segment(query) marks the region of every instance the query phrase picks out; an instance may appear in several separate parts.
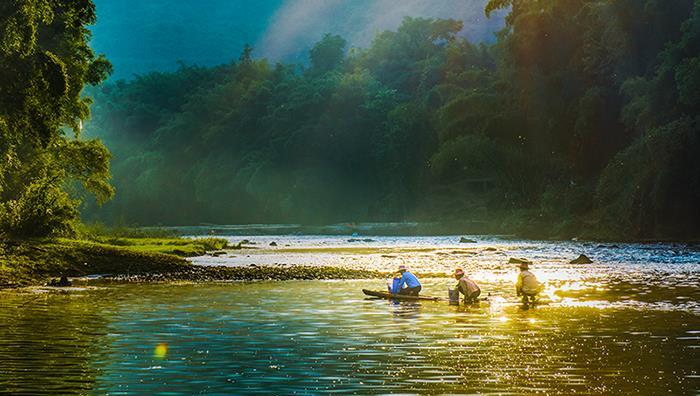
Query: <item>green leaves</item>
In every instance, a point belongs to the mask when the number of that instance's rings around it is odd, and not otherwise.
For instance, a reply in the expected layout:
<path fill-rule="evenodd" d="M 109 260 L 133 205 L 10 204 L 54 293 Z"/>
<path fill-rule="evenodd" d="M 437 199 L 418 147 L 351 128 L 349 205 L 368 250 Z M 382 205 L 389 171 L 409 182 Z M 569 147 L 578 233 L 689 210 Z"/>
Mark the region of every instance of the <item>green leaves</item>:
<path fill-rule="evenodd" d="M 700 57 L 696 56 L 691 58 L 686 58 L 676 67 L 675 78 L 679 97 L 679 101 L 681 104 L 692 108 L 700 104 Z"/>
<path fill-rule="evenodd" d="M 313 73 L 321 74 L 335 69 L 342 63 L 344 56 L 344 51 L 346 44 L 346 40 L 337 35 L 326 34 L 309 52 Z"/>
<path fill-rule="evenodd" d="M 79 134 L 81 121 L 89 116 L 88 100 L 80 96 L 85 83 L 96 84 L 106 78 L 112 67 L 103 56 L 95 57 L 88 44 L 89 32 L 84 26 L 95 21 L 95 10 L 91 1 L 13 0 L 0 4 L 0 127 L 0 156 L 3 160 L 0 170 L 0 231 L 16 237 L 70 233 L 78 216 L 77 208 L 79 201 L 70 196 L 65 187 L 75 180 L 95 194 L 101 203 L 113 196 L 113 189 L 109 184 L 109 153 L 99 141 L 81 141 Z M 73 128 L 76 138 L 69 140 L 65 128 Z"/>
<path fill-rule="evenodd" d="M 76 209 L 77 203 L 69 197 L 67 193 L 63 190 L 61 182 L 57 177 L 45 177 L 35 179 L 28 184 L 19 198 L 6 201 L 0 203 L 0 229 L 12 237 L 38 237 L 56 234 L 64 234 L 72 232 L 78 213 Z"/>
<path fill-rule="evenodd" d="M 102 215 L 110 220 L 152 223 L 293 221 L 306 223 L 343 221 L 416 219 L 451 220 L 459 214 L 487 213 L 489 221 L 510 210 L 541 218 L 541 224 L 566 222 L 574 229 L 596 223 L 604 212 L 607 226 L 623 237 L 633 230 L 660 235 L 668 229 L 641 223 L 653 213 L 655 224 L 670 224 L 661 218 L 672 212 L 665 189 L 683 199 L 682 208 L 691 213 L 696 179 L 683 168 L 696 168 L 695 135 L 700 97 L 700 1 L 663 2 L 656 0 L 490 0 L 484 12 L 509 11 L 506 28 L 498 34 L 497 43 L 474 45 L 461 38 L 462 21 L 408 18 L 394 31 L 379 32 L 368 48 L 345 51 L 345 39 L 329 33 L 310 50 L 310 67 L 279 64 L 272 67 L 264 60 L 254 60 L 249 46 L 235 63 L 213 68 L 185 66 L 173 73 L 153 73 L 98 89 L 94 120 L 85 134 L 102 138 L 115 153 L 115 183 L 121 192 L 113 205 L 107 204 Z M 102 200 L 111 195 L 104 152 L 98 147 L 74 147 L 66 177 L 79 180 Z M 88 84 L 100 79 L 110 68 L 94 57 L 83 73 Z M 65 64 L 68 77 L 74 69 L 61 53 L 51 50 Z M 69 106 L 75 84 L 68 78 Z M 680 176 L 692 182 L 687 187 L 677 181 Z M 70 106 L 74 120 L 79 108 Z"/>
<path fill-rule="evenodd" d="M 487 4 L 484 11 L 486 16 L 489 17 L 494 11 L 507 8 L 511 6 L 513 2 L 513 0 L 490 0 Z"/>
<path fill-rule="evenodd" d="M 59 146 L 55 148 L 56 158 L 56 162 L 62 164 L 65 174 L 68 179 L 77 180 L 90 192 L 94 194 L 100 204 L 105 202 L 113 197 L 115 190 L 109 183 L 110 175 L 110 171 L 109 162 L 111 155 L 105 146 L 98 140 L 90 140 L 86 141 L 76 140 L 61 142 Z"/>
<path fill-rule="evenodd" d="M 696 121 L 684 118 L 661 127 L 653 129 L 614 158 L 602 174 L 597 189 L 597 201 L 604 211 L 603 220 L 607 227 L 619 233 L 629 233 L 638 238 L 648 238 L 660 235 L 672 237 L 681 237 L 695 234 L 700 213 L 697 204 L 700 200 L 700 133 Z"/>
<path fill-rule="evenodd" d="M 106 58 L 103 53 L 101 54 L 90 63 L 87 71 L 85 77 L 85 82 L 92 85 L 97 85 L 108 78 L 108 77 L 112 72 L 113 69 L 111 64 Z"/>

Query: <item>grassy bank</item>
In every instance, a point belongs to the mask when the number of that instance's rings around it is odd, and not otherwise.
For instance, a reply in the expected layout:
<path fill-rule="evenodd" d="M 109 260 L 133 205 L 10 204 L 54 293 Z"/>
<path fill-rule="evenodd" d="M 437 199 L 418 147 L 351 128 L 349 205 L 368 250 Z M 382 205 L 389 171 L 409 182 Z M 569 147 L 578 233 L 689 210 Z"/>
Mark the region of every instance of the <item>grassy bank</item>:
<path fill-rule="evenodd" d="M 87 240 L 60 238 L 55 239 L 7 240 L 0 242 L 0 287 L 15 287 L 44 284 L 54 278 L 63 276 L 76 277 L 97 274 L 104 275 L 106 279 L 122 281 L 178 281 L 264 280 L 315 279 L 347 279 L 383 277 L 387 274 L 371 271 L 342 269 L 333 267 L 287 266 L 270 267 L 253 265 L 246 267 L 204 267 L 192 265 L 185 257 L 197 256 L 226 247 L 226 240 L 215 238 L 191 239 L 172 237 L 159 238 L 151 237 L 136 238 L 132 237 L 98 236 Z"/>
<path fill-rule="evenodd" d="M 171 237 L 167 238 L 127 238 L 110 236 L 82 240 L 61 238 L 53 239 L 7 240 L 0 242 L 0 286 L 18 286 L 32 284 L 40 284 L 54 277 L 67 276 L 72 277 L 93 274 L 116 274 L 121 275 L 174 272 L 184 270 L 192 265 L 182 257 L 201 255 L 208 251 L 224 248 L 227 242 L 222 239 L 188 239 Z"/>

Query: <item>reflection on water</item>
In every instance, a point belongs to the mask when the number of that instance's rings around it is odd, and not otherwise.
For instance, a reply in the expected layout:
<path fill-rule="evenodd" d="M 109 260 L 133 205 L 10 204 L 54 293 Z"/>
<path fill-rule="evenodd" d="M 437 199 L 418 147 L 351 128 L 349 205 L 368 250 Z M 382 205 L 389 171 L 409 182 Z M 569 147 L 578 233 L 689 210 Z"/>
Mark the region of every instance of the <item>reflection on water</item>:
<path fill-rule="evenodd" d="M 399 303 L 366 299 L 360 288 L 381 288 L 382 280 L 360 281 L 313 281 L 159 285 L 119 285 L 64 294 L 1 292 L 0 297 L 0 392 L 51 390 L 62 393 L 150 394 L 163 391 L 175 394 L 308 394 L 337 392 L 354 393 L 460 393 L 557 394 L 627 394 L 697 394 L 700 390 L 700 317 L 696 311 L 686 309 L 689 300 L 678 300 L 650 285 L 648 294 L 634 293 L 633 288 L 566 289 L 567 296 L 525 311 L 507 288 L 495 288 L 489 301 L 468 307 L 453 307 L 444 302 Z M 425 294 L 446 295 L 447 279 L 425 279 Z"/>
<path fill-rule="evenodd" d="M 102 309 L 93 309 L 86 294 L 77 292 L 52 294 L 44 293 L 18 294 L 13 292 L 0 292 L 0 393 L 21 393 L 28 390 L 38 390 L 57 394 L 84 393 L 92 388 L 96 377 L 100 371 L 100 362 L 92 358 L 105 350 L 105 321 Z"/>

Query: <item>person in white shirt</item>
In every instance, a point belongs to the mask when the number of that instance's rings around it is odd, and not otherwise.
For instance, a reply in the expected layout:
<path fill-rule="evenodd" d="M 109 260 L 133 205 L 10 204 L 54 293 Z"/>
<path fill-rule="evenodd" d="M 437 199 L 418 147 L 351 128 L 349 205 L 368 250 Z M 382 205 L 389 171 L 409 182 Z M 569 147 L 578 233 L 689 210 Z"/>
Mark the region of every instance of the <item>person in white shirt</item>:
<path fill-rule="evenodd" d="M 520 271 L 516 285 L 516 292 L 518 297 L 522 296 L 524 304 L 534 303 L 537 296 L 543 289 L 544 285 L 539 282 L 534 274 L 529 271 L 529 266 L 526 262 L 519 265 Z"/>
<path fill-rule="evenodd" d="M 474 281 L 469 278 L 461 268 L 456 268 L 454 274 L 455 279 L 458 280 L 457 290 L 464 295 L 464 303 L 468 304 L 477 302 L 481 291 L 478 285 Z"/>

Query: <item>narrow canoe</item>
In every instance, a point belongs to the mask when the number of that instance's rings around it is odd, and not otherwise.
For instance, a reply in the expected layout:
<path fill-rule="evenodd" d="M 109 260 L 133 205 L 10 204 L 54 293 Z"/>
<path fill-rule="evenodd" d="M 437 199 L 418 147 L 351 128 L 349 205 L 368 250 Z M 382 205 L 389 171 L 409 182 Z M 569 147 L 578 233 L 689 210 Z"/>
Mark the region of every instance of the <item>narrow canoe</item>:
<path fill-rule="evenodd" d="M 437 301 L 442 300 L 438 297 L 416 296 L 405 295 L 393 294 L 387 292 L 375 291 L 364 289 L 363 288 L 362 292 L 366 295 L 374 297 L 387 299 L 398 300 L 416 300 Z"/>

